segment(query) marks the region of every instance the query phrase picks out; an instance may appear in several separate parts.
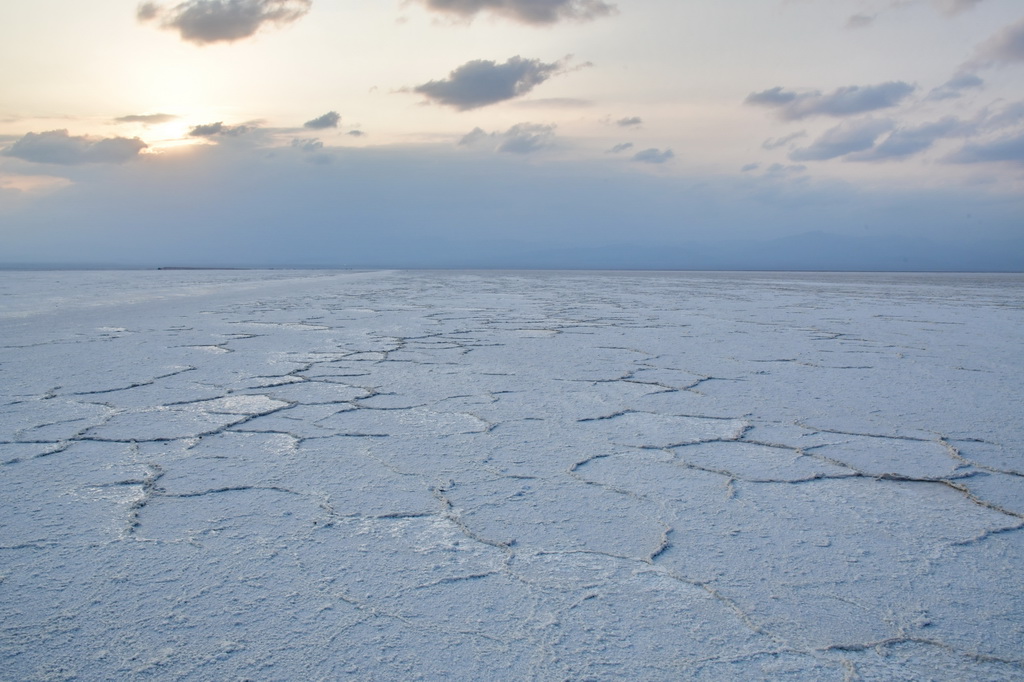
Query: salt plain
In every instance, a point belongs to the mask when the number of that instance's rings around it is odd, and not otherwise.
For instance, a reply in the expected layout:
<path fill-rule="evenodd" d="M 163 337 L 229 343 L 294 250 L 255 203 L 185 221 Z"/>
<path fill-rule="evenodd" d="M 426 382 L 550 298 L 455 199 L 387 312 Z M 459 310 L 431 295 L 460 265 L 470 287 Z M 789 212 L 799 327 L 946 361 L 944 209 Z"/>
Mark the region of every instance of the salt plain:
<path fill-rule="evenodd" d="M 683 273 L 156 271 L 152 272 L 0 272 L 0 679 L 398 679 L 1024 680 L 1024 276 L 1014 275 Z"/>

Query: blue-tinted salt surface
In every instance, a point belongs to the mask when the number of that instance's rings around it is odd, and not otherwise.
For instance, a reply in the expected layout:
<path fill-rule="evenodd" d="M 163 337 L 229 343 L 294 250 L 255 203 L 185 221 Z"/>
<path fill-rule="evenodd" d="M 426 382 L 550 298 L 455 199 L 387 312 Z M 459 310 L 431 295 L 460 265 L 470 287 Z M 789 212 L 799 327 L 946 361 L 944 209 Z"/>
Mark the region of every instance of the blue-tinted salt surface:
<path fill-rule="evenodd" d="M 0 679 L 345 679 L 561 680 L 566 679 L 1021 680 L 1024 672 L 1024 277 L 1008 275 L 920 275 L 169 271 L 0 273 Z"/>

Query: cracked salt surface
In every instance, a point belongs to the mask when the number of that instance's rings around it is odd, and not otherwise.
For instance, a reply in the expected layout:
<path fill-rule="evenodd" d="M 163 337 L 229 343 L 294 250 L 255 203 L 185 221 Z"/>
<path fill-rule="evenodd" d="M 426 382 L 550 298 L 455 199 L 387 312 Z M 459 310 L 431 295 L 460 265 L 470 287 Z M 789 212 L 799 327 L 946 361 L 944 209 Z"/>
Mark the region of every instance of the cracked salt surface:
<path fill-rule="evenodd" d="M 653 273 L 173 272 L 0 273 L 0 500 L 0 680 L 98 679 L 569 679 L 1024 680 L 1024 400 L 1024 277 L 1013 275 L 886 275 Z"/>

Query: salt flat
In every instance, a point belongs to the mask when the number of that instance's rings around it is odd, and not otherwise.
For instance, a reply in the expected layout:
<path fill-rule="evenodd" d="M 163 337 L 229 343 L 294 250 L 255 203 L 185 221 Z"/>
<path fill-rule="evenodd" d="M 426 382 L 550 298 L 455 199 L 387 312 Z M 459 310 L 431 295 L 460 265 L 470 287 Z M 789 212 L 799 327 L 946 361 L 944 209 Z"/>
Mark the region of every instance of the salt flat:
<path fill-rule="evenodd" d="M 483 679 L 1024 680 L 1024 276 L 1011 275 L 162 271 L 164 272 L 0 272 L 0 679 L 97 679 Z"/>

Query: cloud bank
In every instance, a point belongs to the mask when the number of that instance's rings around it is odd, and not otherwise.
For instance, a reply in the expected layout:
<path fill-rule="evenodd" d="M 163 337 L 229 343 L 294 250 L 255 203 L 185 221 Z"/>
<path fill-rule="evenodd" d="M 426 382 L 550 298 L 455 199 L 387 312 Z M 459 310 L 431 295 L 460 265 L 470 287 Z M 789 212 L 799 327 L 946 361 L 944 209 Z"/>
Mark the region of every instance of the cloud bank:
<path fill-rule="evenodd" d="M 481 12 L 488 12 L 521 23 L 537 25 L 552 24 L 562 20 L 586 21 L 611 14 L 616 7 L 600 0 L 418 0 L 429 10 L 444 13 L 465 19 L 471 19 Z"/>
<path fill-rule="evenodd" d="M 137 19 L 141 22 L 157 21 L 161 28 L 178 32 L 182 40 L 201 45 L 219 42 L 232 42 L 250 37 L 267 24 L 281 25 L 293 22 L 304 16 L 311 8 L 312 0 L 188 0 L 171 7 L 165 7 L 153 2 L 144 2 L 137 9 Z"/>
<path fill-rule="evenodd" d="M 899 81 L 892 81 L 876 85 L 843 87 L 827 94 L 817 91 L 799 93 L 779 86 L 757 93 L 751 93 L 745 100 L 748 104 L 777 109 L 781 118 L 785 120 L 798 120 L 819 115 L 837 117 L 844 117 L 896 106 L 917 89 L 913 85 Z"/>
<path fill-rule="evenodd" d="M 63 165 L 75 165 L 91 163 L 123 163 L 136 158 L 141 150 L 149 146 L 138 138 L 128 138 L 120 137 L 95 139 L 83 136 L 70 136 L 66 129 L 37 133 L 27 133 L 13 144 L 0 152 L 4 155 L 35 163 Z"/>
<path fill-rule="evenodd" d="M 473 109 L 522 96 L 564 68 L 563 62 L 545 63 L 537 59 L 524 59 L 518 55 L 501 64 L 487 60 L 473 60 L 453 70 L 446 79 L 430 81 L 413 88 L 413 92 L 420 94 L 435 102 L 461 111 Z"/>

